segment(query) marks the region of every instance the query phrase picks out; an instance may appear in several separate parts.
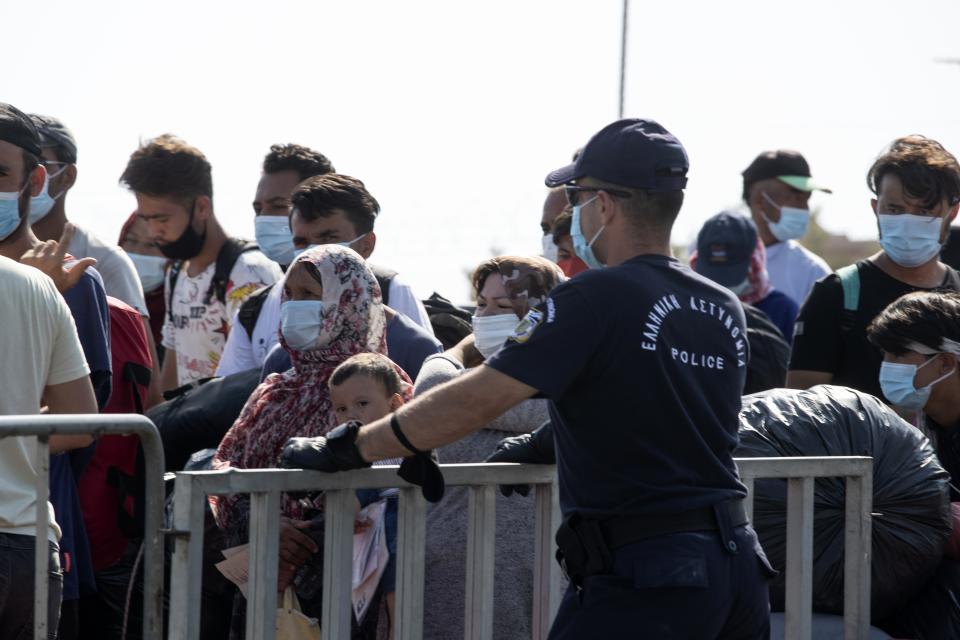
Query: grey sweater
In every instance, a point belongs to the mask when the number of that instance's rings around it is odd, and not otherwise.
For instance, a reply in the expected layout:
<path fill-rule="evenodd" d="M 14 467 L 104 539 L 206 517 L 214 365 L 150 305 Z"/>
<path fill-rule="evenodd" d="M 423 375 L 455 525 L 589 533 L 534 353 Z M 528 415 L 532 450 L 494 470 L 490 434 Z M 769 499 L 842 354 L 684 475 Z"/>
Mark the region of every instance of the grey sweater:
<path fill-rule="evenodd" d="M 427 515 L 426 568 L 424 612 L 424 639 L 443 640 L 463 638 L 465 585 L 468 488 L 448 487 L 441 503 L 429 505 Z M 496 508 L 496 542 L 494 604 L 494 638 L 498 640 L 518 640 L 531 637 L 533 565 L 534 555 L 534 503 L 532 495 L 525 498 L 515 494 L 508 499 L 498 494 Z M 440 463 L 482 462 L 502 438 L 532 431 L 548 419 L 547 400 L 526 400 L 470 436 L 439 449 Z M 463 373 L 463 365 L 441 353 L 425 360 L 416 381 L 414 393 L 418 395 Z"/>

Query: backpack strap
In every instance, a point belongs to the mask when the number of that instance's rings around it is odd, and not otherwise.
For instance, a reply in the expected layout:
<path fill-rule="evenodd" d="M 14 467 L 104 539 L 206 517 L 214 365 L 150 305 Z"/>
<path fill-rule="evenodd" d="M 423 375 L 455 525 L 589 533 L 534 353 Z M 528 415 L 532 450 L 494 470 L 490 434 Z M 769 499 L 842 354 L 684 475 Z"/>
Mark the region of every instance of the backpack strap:
<path fill-rule="evenodd" d="M 836 273 L 840 279 L 843 292 L 843 307 L 841 316 L 840 327 L 843 332 L 848 332 L 853 328 L 856 314 L 859 306 L 860 290 L 859 264 L 853 264 L 838 269 Z"/>
<path fill-rule="evenodd" d="M 169 287 L 167 305 L 167 313 L 168 319 L 171 323 L 173 320 L 173 313 L 172 315 L 174 293 L 178 278 L 183 266 L 183 260 L 176 260 L 171 264 L 169 274 Z"/>
<path fill-rule="evenodd" d="M 254 329 L 264 304 L 275 284 L 271 284 L 256 291 L 241 304 L 238 313 L 238 322 L 243 327 L 252 342 Z"/>
<path fill-rule="evenodd" d="M 398 276 L 398 272 L 390 269 L 374 265 L 368 265 L 376 278 L 381 290 L 382 304 L 389 306 L 389 297 L 390 285 L 394 277 Z"/>
<path fill-rule="evenodd" d="M 229 284 L 230 275 L 241 254 L 258 249 L 258 244 L 234 238 L 228 238 L 217 255 L 214 274 L 209 288 L 204 299 L 204 304 L 209 305 L 215 297 L 223 305 L 226 301 L 226 291 Z"/>

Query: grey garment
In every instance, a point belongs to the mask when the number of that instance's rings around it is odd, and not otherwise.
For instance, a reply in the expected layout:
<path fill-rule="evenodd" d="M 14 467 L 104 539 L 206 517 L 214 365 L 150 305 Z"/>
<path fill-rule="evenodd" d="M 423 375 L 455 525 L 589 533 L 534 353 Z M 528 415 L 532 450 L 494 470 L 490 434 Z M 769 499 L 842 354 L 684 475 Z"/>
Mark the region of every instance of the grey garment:
<path fill-rule="evenodd" d="M 468 488 L 448 486 L 441 503 L 429 505 L 427 513 L 426 570 L 424 609 L 424 639 L 429 640 L 444 640 L 463 637 L 465 615 L 466 543 Z M 532 636 L 534 535 L 534 496 L 505 498 L 497 493 L 496 524 L 494 608 L 494 638 L 501 640 L 518 640 Z M 479 431 L 437 451 L 442 464 L 482 462 L 502 438 L 532 431 L 548 419 L 547 400 L 527 400 L 496 419 Z M 462 364 L 440 353 L 425 360 L 415 384 L 415 396 L 458 376 L 464 371 Z"/>
<path fill-rule="evenodd" d="M 34 558 L 35 536 L 0 533 L 0 637 L 4 640 L 28 640 L 33 637 L 34 607 Z M 48 540 L 43 543 L 49 546 L 47 629 L 49 640 L 56 639 L 59 622 L 63 583 L 58 545 Z"/>

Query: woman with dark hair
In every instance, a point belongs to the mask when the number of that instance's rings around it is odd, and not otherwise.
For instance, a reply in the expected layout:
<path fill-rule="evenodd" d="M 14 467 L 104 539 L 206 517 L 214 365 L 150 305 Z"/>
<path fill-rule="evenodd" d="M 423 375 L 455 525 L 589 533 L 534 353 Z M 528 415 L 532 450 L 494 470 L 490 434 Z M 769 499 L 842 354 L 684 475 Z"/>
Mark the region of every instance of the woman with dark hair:
<path fill-rule="evenodd" d="M 499 350 L 529 311 L 544 301 L 547 295 L 564 277 L 557 265 L 543 258 L 504 256 L 483 261 L 474 272 L 472 282 L 477 299 L 477 308 L 473 320 L 474 333 L 449 350 L 426 359 L 416 380 L 415 395 L 455 378 L 471 367 L 477 366 Z M 463 636 L 468 492 L 465 487 L 448 488 L 442 502 L 429 506 L 427 518 L 426 572 L 424 622 L 424 638 L 446 639 Z M 494 638 L 508 639 L 531 637 L 534 542 L 534 511 L 532 498 L 515 496 L 508 499 L 498 498 L 496 509 L 496 551 L 494 608 Z M 438 455 L 442 464 L 482 462 L 502 438 L 532 431 L 549 419 L 546 399 L 530 399 L 521 403 L 474 434 L 440 449 Z"/>

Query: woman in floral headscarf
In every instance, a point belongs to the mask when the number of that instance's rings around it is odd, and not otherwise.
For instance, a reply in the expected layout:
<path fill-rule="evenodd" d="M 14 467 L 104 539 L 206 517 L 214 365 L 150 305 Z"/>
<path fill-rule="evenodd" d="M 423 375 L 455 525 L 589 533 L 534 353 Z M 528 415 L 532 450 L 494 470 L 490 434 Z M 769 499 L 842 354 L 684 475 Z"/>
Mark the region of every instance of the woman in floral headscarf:
<path fill-rule="evenodd" d="M 498 351 L 529 311 L 546 300 L 546 295 L 565 278 L 557 265 L 543 258 L 503 256 L 484 261 L 475 270 L 472 281 L 477 300 L 477 309 L 473 319 L 474 334 L 449 350 L 426 359 L 416 380 L 415 395 L 462 374 L 468 368 L 478 365 Z M 450 638 L 463 636 L 466 532 L 468 495 L 466 487 L 448 487 L 442 501 L 428 507 L 427 526 L 424 638 Z M 532 497 L 513 496 L 507 500 L 499 496 L 496 508 L 497 532 L 494 639 L 531 637 L 534 546 L 533 542 L 534 514 Z M 483 462 L 502 438 L 532 431 L 549 419 L 546 399 L 530 399 L 521 403 L 475 433 L 438 450 L 441 464 Z"/>
<path fill-rule="evenodd" d="M 270 375 L 252 394 L 237 420 L 221 441 L 213 462 L 215 469 L 278 467 L 282 447 L 291 436 L 323 436 L 337 424 L 329 395 L 328 380 L 336 367 L 355 354 L 366 352 L 386 354 L 385 321 L 379 285 L 361 256 L 350 249 L 336 245 L 323 245 L 304 252 L 293 263 L 286 274 L 282 299 L 280 341 L 291 357 L 293 368 L 285 373 Z M 280 549 L 280 587 L 288 585 L 296 569 L 320 548 L 302 531 L 310 527 L 307 520 L 321 510 L 323 502 L 309 503 L 284 494 L 282 500 L 282 515 Z M 245 542 L 248 537 L 249 498 L 241 493 L 228 496 L 212 496 L 211 502 L 216 520 L 231 545 Z M 235 605 L 234 630 L 242 627 L 242 616 Z"/>

